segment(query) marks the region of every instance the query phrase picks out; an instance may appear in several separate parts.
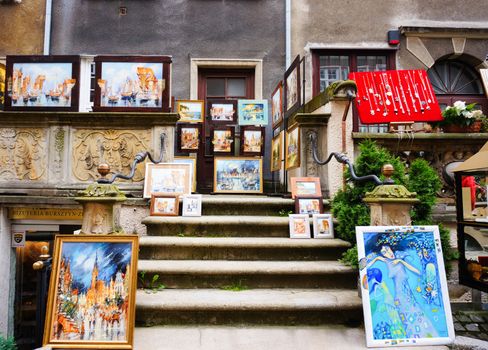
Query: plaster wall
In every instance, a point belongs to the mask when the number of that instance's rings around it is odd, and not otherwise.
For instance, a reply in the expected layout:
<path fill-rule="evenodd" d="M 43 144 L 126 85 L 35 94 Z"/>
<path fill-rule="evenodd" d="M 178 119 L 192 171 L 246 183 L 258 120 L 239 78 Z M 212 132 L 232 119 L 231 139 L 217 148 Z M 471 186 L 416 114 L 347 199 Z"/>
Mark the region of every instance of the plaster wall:
<path fill-rule="evenodd" d="M 18 4 L 10 3 L 0 4 L 0 23 L 2 24 L 0 32 L 0 56 L 13 55 L 24 55 L 43 54 L 43 48 L 44 25 L 45 11 L 45 0 L 25 0 Z"/>

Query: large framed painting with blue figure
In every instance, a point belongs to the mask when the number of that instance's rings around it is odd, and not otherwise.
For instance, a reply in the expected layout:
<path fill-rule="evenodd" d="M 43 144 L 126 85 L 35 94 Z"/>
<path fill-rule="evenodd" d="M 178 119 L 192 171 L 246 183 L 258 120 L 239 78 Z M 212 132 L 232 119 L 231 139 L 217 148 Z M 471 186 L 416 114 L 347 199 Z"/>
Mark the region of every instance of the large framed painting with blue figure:
<path fill-rule="evenodd" d="M 361 287 L 367 343 L 368 347 L 377 347 L 451 344 L 455 338 L 439 231 L 438 226 L 408 227 L 380 226 L 357 226 L 356 231 Z"/>

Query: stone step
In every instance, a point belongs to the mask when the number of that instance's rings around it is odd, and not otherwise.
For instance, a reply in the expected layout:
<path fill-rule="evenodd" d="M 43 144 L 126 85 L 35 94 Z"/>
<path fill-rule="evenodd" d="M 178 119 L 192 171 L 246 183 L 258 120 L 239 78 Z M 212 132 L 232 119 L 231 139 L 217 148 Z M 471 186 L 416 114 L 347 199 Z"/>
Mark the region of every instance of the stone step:
<path fill-rule="evenodd" d="M 148 292 L 140 290 L 137 292 L 136 313 L 136 324 L 143 326 L 178 324 L 184 325 L 193 324 L 205 325 L 232 324 L 251 324 L 255 325 L 272 324 L 292 325 L 297 324 L 360 324 L 362 320 L 362 306 L 356 290 L 298 289 L 270 289 L 246 290 L 237 292 L 211 289 L 180 289 L 176 290 L 165 290 L 158 292 Z"/>
<path fill-rule="evenodd" d="M 357 284 L 357 270 L 346 266 L 336 261 L 240 261 L 218 260 L 139 260 L 138 267 L 139 272 L 144 274 L 144 281 L 140 280 L 140 284 L 147 288 L 161 283 L 168 288 L 300 288 L 355 288 Z M 154 275 L 158 275 L 157 282 L 151 282 Z"/>
<path fill-rule="evenodd" d="M 142 236 L 139 241 L 140 247 L 139 259 L 156 260 L 160 259 L 173 260 L 197 259 L 206 260 L 283 260 L 338 260 L 344 251 L 350 247 L 350 243 L 337 239 L 296 239 L 273 237 L 183 237 L 161 236 Z"/>

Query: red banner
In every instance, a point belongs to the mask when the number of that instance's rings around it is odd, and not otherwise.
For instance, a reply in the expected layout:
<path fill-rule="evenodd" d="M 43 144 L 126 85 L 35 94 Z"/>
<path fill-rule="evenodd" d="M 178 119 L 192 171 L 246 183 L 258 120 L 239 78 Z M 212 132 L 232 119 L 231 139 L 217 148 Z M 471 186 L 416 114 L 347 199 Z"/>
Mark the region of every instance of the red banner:
<path fill-rule="evenodd" d="M 357 95 L 355 103 L 358 110 L 360 119 L 363 124 L 389 123 L 392 122 L 418 122 L 437 121 L 442 120 L 441 112 L 434 91 L 426 73 L 424 70 L 397 70 L 393 71 L 357 72 L 349 74 L 349 79 L 354 80 L 357 85 Z"/>

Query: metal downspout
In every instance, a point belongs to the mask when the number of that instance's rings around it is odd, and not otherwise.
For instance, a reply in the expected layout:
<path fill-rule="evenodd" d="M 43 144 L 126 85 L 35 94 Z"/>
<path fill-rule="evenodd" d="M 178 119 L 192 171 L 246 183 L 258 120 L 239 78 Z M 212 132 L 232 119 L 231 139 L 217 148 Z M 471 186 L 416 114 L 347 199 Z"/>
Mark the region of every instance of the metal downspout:
<path fill-rule="evenodd" d="M 43 54 L 45 55 L 49 55 L 50 53 L 50 41 L 51 33 L 52 11 L 52 0 L 46 0 L 46 7 L 45 20 L 44 41 Z"/>

